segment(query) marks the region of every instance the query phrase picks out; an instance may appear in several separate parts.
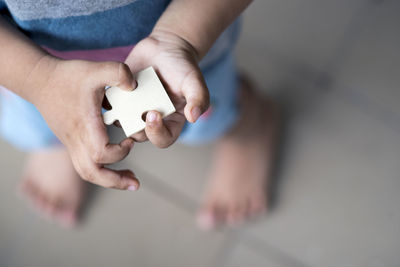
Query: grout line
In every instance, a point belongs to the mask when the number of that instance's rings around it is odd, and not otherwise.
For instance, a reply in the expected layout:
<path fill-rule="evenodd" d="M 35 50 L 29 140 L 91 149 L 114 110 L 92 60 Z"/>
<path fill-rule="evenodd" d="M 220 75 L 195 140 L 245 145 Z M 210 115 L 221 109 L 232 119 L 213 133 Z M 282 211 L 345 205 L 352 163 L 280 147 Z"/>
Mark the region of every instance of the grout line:
<path fill-rule="evenodd" d="M 369 15 L 376 9 L 379 3 L 374 3 L 370 0 L 366 0 L 364 6 L 354 14 L 353 17 L 348 24 L 347 28 L 344 32 L 342 38 L 337 47 L 330 60 L 329 59 L 323 68 L 322 66 L 323 74 L 331 73 L 336 73 L 339 67 L 347 57 L 352 50 L 356 40 L 360 35 L 364 28 L 366 20 L 370 17 Z"/>
<path fill-rule="evenodd" d="M 194 215 L 199 203 L 194 199 L 179 190 L 174 188 L 168 184 L 152 175 L 148 173 L 136 165 L 135 168 L 141 172 L 146 175 L 146 185 L 149 191 L 161 197 L 166 199 L 178 208 L 183 210 L 188 213 Z M 210 266 L 220 267 L 225 266 L 228 256 L 233 249 L 237 241 L 238 237 L 237 231 L 227 229 L 229 230 L 223 232 L 224 238 L 219 250 L 218 248 L 213 259 L 211 259 Z"/>
<path fill-rule="evenodd" d="M 236 230 L 228 230 L 227 237 L 224 241 L 221 247 L 221 249 L 217 252 L 215 257 L 211 265 L 212 266 L 219 267 L 223 267 L 227 266 L 229 257 L 236 246 L 237 246 L 238 242 L 238 231 Z"/>
<path fill-rule="evenodd" d="M 146 176 L 146 185 L 149 190 L 158 195 L 168 200 L 176 206 L 181 209 L 191 214 L 194 214 L 199 202 L 177 189 L 161 180 L 157 178 L 153 175 L 145 171 L 139 166 L 135 165 L 134 168 L 142 173 Z"/>
<path fill-rule="evenodd" d="M 272 246 L 273 245 L 268 244 L 264 241 L 253 235 L 248 233 L 243 233 L 240 238 L 242 243 L 251 250 L 261 256 L 266 258 L 271 259 L 284 265 L 288 267 L 308 267 L 308 265 L 293 257 L 288 255 L 288 254 L 277 248 Z"/>
<path fill-rule="evenodd" d="M 344 86 L 340 89 L 342 87 L 335 86 L 335 77 L 344 61 L 354 48 L 354 45 L 364 28 L 367 21 L 371 18 L 371 14 L 376 8 L 385 4 L 386 0 L 367 0 L 364 7 L 357 12 L 349 24 L 348 28 L 343 35 L 341 43 L 332 57 L 331 61 L 326 64 L 322 71 L 315 80 L 314 85 L 316 89 L 331 89 L 341 98 L 350 103 L 355 107 L 368 116 L 381 122 L 387 127 L 399 133 L 400 133 L 400 116 L 391 110 L 380 105 L 358 90 Z"/>
<path fill-rule="evenodd" d="M 376 120 L 381 123 L 382 123 L 388 128 L 400 134 L 400 116 L 394 112 L 390 109 L 385 108 L 371 100 L 366 94 L 364 94 L 358 90 L 347 88 L 343 86 L 344 89 L 336 89 L 334 94 L 338 97 L 349 103 L 354 107 L 358 108 L 361 112 L 371 118 Z"/>
<path fill-rule="evenodd" d="M 238 243 L 242 243 L 257 254 L 260 254 L 264 257 L 274 258 L 277 261 L 282 263 L 286 266 L 306 267 L 306 265 L 261 240 L 252 236 L 242 234 L 240 230 L 228 230 L 223 234 L 226 236 L 219 250 L 215 253 L 215 257 L 211 262 L 211 266 L 222 267 L 227 267 L 229 256 Z M 146 185 L 148 190 L 166 199 L 179 208 L 193 215 L 198 205 L 197 201 L 179 190 L 176 189 L 152 175 L 144 171 L 140 167 L 136 166 L 134 167 L 147 176 Z"/>

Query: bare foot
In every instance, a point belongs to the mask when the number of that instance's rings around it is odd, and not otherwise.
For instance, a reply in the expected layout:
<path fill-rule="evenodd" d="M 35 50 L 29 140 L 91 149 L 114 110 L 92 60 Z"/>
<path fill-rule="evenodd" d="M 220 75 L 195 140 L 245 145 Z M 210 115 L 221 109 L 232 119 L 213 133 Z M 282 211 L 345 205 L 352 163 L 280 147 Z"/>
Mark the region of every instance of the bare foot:
<path fill-rule="evenodd" d="M 237 225 L 248 219 L 264 213 L 267 209 L 267 189 L 271 166 L 277 127 L 277 111 L 272 102 L 264 99 L 254 92 L 248 82 L 243 82 L 241 97 L 241 117 L 233 130 L 219 141 L 216 146 L 215 157 L 210 179 L 207 187 L 203 204 L 198 215 L 198 224 L 201 229 L 208 230 L 223 225 Z"/>
<path fill-rule="evenodd" d="M 78 220 L 78 215 L 86 190 L 87 184 L 81 179 L 75 171 L 66 149 L 61 146 L 35 152 L 30 154 L 28 158 L 20 187 L 22 195 L 25 196 L 36 210 L 47 218 L 56 221 L 65 227 L 70 227 L 75 226 Z"/>

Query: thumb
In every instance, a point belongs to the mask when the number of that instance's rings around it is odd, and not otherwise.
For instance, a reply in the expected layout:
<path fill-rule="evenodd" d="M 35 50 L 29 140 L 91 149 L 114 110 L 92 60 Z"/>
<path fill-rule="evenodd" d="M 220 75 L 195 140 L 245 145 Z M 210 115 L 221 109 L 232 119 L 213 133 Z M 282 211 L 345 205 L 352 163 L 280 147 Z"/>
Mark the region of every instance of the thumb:
<path fill-rule="evenodd" d="M 187 120 L 192 123 L 196 122 L 199 117 L 208 109 L 210 100 L 209 93 L 208 89 L 200 70 L 196 70 L 198 71 L 193 71 L 186 77 L 182 86 L 182 92 L 186 100 L 186 105 L 184 109 L 184 113 Z"/>
<path fill-rule="evenodd" d="M 107 86 L 114 86 L 118 87 L 123 90 L 131 91 L 137 87 L 137 83 L 132 73 L 127 65 L 123 63 L 119 62 L 106 62 L 102 72 L 100 74 L 103 80 Z"/>

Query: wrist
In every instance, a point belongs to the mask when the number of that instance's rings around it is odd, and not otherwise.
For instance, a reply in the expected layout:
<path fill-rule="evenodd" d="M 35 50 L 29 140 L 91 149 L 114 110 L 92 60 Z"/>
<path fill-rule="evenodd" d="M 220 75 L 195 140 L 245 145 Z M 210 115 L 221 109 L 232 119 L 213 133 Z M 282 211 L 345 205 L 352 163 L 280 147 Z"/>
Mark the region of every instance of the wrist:
<path fill-rule="evenodd" d="M 56 69 L 57 66 L 60 60 L 48 54 L 44 54 L 39 57 L 24 81 L 21 88 L 20 94 L 23 98 L 36 105 L 37 99 L 43 94 L 43 90 L 45 90 L 48 81 L 51 77 Z"/>
<path fill-rule="evenodd" d="M 187 52 L 194 57 L 197 63 L 201 60 L 205 53 L 203 53 L 202 49 L 198 46 L 191 40 L 183 35 L 166 27 L 160 26 L 157 25 L 153 30 L 149 37 L 161 42 L 170 44 L 175 46 Z"/>

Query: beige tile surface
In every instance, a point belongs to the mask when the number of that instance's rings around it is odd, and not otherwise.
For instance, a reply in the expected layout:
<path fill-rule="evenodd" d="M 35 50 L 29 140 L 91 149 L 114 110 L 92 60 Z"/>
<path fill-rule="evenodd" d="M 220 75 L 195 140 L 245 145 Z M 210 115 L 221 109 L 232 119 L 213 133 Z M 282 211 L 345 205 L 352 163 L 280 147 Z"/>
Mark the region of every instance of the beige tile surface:
<path fill-rule="evenodd" d="M 400 210 L 397 204 L 400 200 L 398 192 L 400 185 L 399 173 L 400 143 L 398 133 L 387 128 L 380 122 L 368 116 L 358 109 L 354 108 L 341 95 L 311 90 L 305 90 L 296 98 L 306 97 L 309 101 L 309 106 L 295 114 L 289 125 L 289 131 L 283 166 L 277 207 L 271 215 L 264 221 L 249 227 L 248 234 L 261 239 L 291 256 L 313 266 L 396 266 L 400 261 L 397 249 L 400 245 Z"/>
<path fill-rule="evenodd" d="M 370 12 L 370 17 L 366 18 L 354 43 L 350 46 L 346 55 L 341 65 L 339 65 L 335 77 L 338 84 L 346 90 L 352 90 L 366 97 L 365 106 L 371 102 L 379 108 L 394 113 L 400 121 L 400 104 L 399 106 L 400 92 L 399 88 L 400 80 L 400 35 L 397 34 L 400 23 L 400 17 L 398 13 L 400 9 L 400 2 L 395 0 L 390 0 L 381 5 L 377 6 L 374 10 Z"/>
<path fill-rule="evenodd" d="M 223 266 L 236 267 L 250 266 L 253 267 L 283 267 L 290 266 L 283 263 L 278 262 L 268 257 L 270 255 L 265 255 L 258 253 L 244 245 L 240 243 L 236 246 L 234 248 L 231 252 L 229 259 L 225 262 Z"/>
<path fill-rule="evenodd" d="M 277 205 L 267 217 L 235 231 L 225 231 L 206 234 L 197 230 L 194 221 L 212 159 L 213 144 L 201 147 L 189 147 L 178 144 L 162 151 L 149 144 L 137 144 L 130 156 L 116 167 L 131 167 L 141 180 L 142 188 L 137 192 L 122 192 L 110 190 L 99 190 L 92 202 L 84 223 L 77 231 L 66 231 L 41 220 L 26 207 L 25 203 L 14 194 L 25 156 L 0 140 L 0 168 L 1 172 L 0 205 L 0 267 L 87 266 L 183 266 L 222 267 L 226 266 L 339 267 L 399 266 L 400 228 L 400 176 L 400 144 L 398 92 L 399 76 L 399 2 L 395 0 L 376 1 L 362 0 L 348 1 L 310 0 L 300 1 L 278 0 L 257 0 L 245 14 L 246 22 L 237 52 L 239 64 L 268 92 L 283 96 L 288 119 L 277 191 Z M 331 74 L 335 82 L 331 88 L 310 86 L 321 71 L 332 62 L 336 63 Z M 358 29 L 349 37 L 349 29 Z"/>
<path fill-rule="evenodd" d="M 289 80 L 302 79 L 311 75 L 322 68 L 342 44 L 342 40 L 347 29 L 352 22 L 367 5 L 369 1 L 361 0 L 350 1 L 342 0 L 337 1 L 319 0 L 292 1 L 288 0 L 259 0 L 253 2 L 244 15 L 245 21 L 238 50 L 238 64 L 247 71 L 254 75 L 257 81 L 270 90 L 285 83 Z"/>
<path fill-rule="evenodd" d="M 96 195 L 84 224 L 76 231 L 63 230 L 56 226 L 43 221 L 25 207 L 25 203 L 15 197 L 15 187 L 22 163 L 20 159 L 22 153 L 18 153 L 2 142 L 0 146 L 3 152 L 7 148 L 8 154 L 1 153 L 1 168 L 4 182 L 0 188 L 1 192 L 0 211 L 2 215 L 0 221 L 0 266 L 111 266 L 189 266 L 210 266 L 224 241 L 224 233 L 218 233 L 206 234 L 196 229 L 193 215 L 162 196 L 151 191 L 154 184 L 150 186 L 144 186 L 139 192 L 124 192 L 113 190 L 102 190 Z"/>
<path fill-rule="evenodd" d="M 173 190 L 178 190 L 184 196 L 192 200 L 192 207 L 196 208 L 196 202 L 200 202 L 202 198 L 203 190 L 207 180 L 212 158 L 213 144 L 205 146 L 186 146 L 177 142 L 172 146 L 166 149 L 160 149 L 147 142 L 135 144 L 133 151 L 120 165 L 120 168 L 131 168 L 138 176 L 143 186 L 146 186 L 148 174 L 154 177 L 159 181 L 169 186 Z M 121 131 L 118 129 L 113 129 L 113 134 L 117 140 L 121 140 Z"/>

